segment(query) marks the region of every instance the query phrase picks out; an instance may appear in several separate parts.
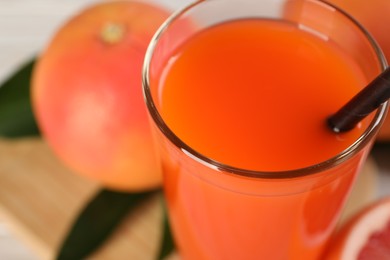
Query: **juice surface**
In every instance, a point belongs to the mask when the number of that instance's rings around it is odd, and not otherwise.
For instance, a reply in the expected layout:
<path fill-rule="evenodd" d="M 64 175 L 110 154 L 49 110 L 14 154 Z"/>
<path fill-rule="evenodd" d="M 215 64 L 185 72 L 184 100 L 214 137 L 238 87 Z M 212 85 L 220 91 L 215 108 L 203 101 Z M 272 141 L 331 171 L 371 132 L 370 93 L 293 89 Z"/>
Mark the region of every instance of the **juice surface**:
<path fill-rule="evenodd" d="M 228 165 L 252 170 L 275 171 L 302 168 L 331 158 L 354 142 L 366 127 L 366 121 L 346 134 L 336 135 L 326 128 L 325 120 L 365 85 L 366 80 L 354 62 L 330 42 L 288 24 L 267 20 L 242 20 L 218 25 L 201 32 L 182 45 L 166 64 L 158 79 L 150 79 L 157 108 L 168 126 L 181 140 L 205 156 Z M 162 137 L 161 151 L 164 174 L 164 189 L 168 204 L 170 218 L 175 237 L 182 259 L 233 259 L 298 259 L 318 259 L 334 227 L 351 186 L 368 150 L 364 149 L 351 159 L 328 170 L 324 174 L 288 179 L 271 179 L 251 178 L 225 173 L 199 163 L 183 153 Z"/>
<path fill-rule="evenodd" d="M 330 42 L 288 24 L 261 20 L 241 20 L 212 27 L 194 37 L 178 50 L 166 67 L 160 85 L 158 101 L 160 112 L 166 123 L 180 139 L 200 153 L 222 163 L 241 168 L 263 171 L 274 171 L 296 169 L 315 164 L 330 158 L 345 149 L 361 134 L 363 126 L 343 135 L 337 135 L 328 130 L 325 124 L 326 118 L 336 111 L 352 97 L 366 82 L 358 67 Z"/>

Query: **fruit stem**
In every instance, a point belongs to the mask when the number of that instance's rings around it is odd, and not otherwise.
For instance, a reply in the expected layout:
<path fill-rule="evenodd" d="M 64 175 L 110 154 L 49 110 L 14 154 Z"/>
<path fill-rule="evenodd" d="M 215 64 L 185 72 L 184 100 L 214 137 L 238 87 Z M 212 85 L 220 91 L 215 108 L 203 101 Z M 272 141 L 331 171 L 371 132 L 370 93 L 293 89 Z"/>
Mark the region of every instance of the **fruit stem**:
<path fill-rule="evenodd" d="M 104 43 L 111 44 L 115 44 L 119 42 L 123 39 L 125 32 L 125 26 L 121 24 L 109 22 L 104 25 L 101 32 L 101 38 Z"/>

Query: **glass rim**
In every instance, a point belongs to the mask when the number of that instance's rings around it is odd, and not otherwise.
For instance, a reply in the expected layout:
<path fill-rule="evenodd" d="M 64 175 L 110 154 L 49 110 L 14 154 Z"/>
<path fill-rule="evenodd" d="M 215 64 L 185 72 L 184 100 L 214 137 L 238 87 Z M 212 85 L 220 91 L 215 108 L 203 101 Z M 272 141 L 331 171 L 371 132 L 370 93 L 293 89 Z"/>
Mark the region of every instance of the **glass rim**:
<path fill-rule="evenodd" d="M 351 145 L 336 155 L 324 161 L 308 166 L 296 169 L 276 171 L 261 171 L 241 168 L 222 163 L 206 156 L 192 148 L 179 138 L 168 126 L 158 111 L 151 93 L 149 81 L 149 69 L 153 54 L 161 36 L 170 26 L 174 22 L 194 7 L 208 1 L 214 0 L 200 0 L 190 4 L 175 12 L 162 24 L 153 37 L 147 49 L 145 56 L 142 72 L 142 86 L 144 98 L 149 114 L 156 125 L 165 137 L 177 148 L 196 161 L 210 168 L 216 169 L 220 171 L 243 176 L 264 179 L 282 179 L 302 177 L 315 174 L 335 166 L 343 162 L 359 152 L 374 136 L 383 122 L 390 102 L 388 101 L 380 105 L 367 128 Z M 314 2 L 331 7 L 354 24 L 358 30 L 362 32 L 364 36 L 369 42 L 374 51 L 379 63 L 382 72 L 387 68 L 387 63 L 384 55 L 381 49 L 375 40 L 367 30 L 354 18 L 343 10 L 332 4 L 318 0 L 303 0 L 309 2 Z"/>

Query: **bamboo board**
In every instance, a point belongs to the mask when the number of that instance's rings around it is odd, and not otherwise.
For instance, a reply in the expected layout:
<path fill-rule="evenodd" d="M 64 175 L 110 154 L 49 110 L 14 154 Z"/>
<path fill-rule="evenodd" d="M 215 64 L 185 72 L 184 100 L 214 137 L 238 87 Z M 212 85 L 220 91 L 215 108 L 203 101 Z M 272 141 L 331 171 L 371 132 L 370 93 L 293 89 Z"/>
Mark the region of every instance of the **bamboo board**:
<path fill-rule="evenodd" d="M 15 235 L 35 252 L 39 259 L 53 259 L 62 241 L 74 219 L 85 204 L 101 188 L 98 184 L 76 175 L 61 164 L 42 140 L 38 138 L 8 140 L 0 139 L 0 217 L 9 223 Z M 129 215 L 107 242 L 92 255 L 90 259 L 122 259 L 125 255 L 125 259 L 154 259 L 158 249 L 161 232 L 161 226 L 162 211 L 160 207 L 159 198 L 155 197 L 140 206 L 136 211 Z M 375 197 L 377 170 L 373 161 L 369 160 L 358 180 L 343 216 L 344 220 L 365 205 L 372 201 Z"/>

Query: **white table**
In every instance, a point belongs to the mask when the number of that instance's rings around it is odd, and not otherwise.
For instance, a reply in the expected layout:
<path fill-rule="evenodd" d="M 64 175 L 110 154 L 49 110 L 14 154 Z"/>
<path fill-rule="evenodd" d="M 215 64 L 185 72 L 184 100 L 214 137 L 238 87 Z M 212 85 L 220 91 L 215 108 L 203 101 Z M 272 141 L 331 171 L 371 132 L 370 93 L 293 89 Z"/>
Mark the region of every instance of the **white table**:
<path fill-rule="evenodd" d="M 19 66 L 29 58 L 37 54 L 47 43 L 54 32 L 62 23 L 66 19 L 84 6 L 97 1 L 95 0 L 0 0 L 0 82 L 2 81 Z M 6 223 L 0 219 L 0 259 L 15 260 L 28 260 L 37 259 L 27 246 L 22 244 L 10 233 Z M 384 196 L 390 193 L 390 165 L 386 162 L 386 158 L 390 155 L 385 152 L 377 152 L 376 155 L 379 159 L 379 164 L 381 168 L 380 180 L 378 184 L 379 190 L 378 196 Z M 171 9 L 175 9 L 190 2 L 190 0 L 154 0 L 158 3 L 162 4 Z"/>

